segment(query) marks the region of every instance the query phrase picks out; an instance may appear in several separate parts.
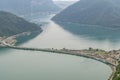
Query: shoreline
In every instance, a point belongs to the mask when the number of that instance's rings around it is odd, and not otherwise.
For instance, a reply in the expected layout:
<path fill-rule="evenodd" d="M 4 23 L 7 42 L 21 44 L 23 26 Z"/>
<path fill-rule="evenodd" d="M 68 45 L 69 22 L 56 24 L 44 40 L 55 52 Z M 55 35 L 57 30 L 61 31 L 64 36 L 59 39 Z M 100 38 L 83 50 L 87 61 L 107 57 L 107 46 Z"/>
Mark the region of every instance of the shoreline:
<path fill-rule="evenodd" d="M 6 38 L 0 37 L 1 38 L 0 41 L 0 45 L 1 43 L 0 47 L 1 45 L 5 46 L 3 45 L 9 45 L 13 46 L 17 44 L 18 40 L 16 39 L 24 36 L 29 36 L 33 33 L 41 33 L 43 31 L 33 31 L 31 32 L 24 32 L 14 35 L 10 36 Z"/>
<path fill-rule="evenodd" d="M 111 67 L 112 73 L 109 78 L 108 80 L 112 80 L 116 71 L 116 63 L 117 61 L 113 58 L 117 58 L 115 57 L 118 55 L 117 53 L 116 55 L 117 51 L 119 51 L 119 56 L 120 54 L 120 50 L 116 50 L 110 51 L 108 52 L 104 50 L 89 48 L 90 49 L 76 50 L 66 49 L 64 48 L 59 50 L 57 49 L 51 48 L 53 49 L 45 49 L 31 48 L 22 47 L 14 46 L 17 42 L 16 38 L 18 37 L 25 36 L 30 36 L 32 32 L 25 32 L 15 35 L 9 37 L 0 41 L 4 46 L 2 46 L 0 45 L 1 47 L 5 48 L 9 48 L 22 50 L 26 50 L 39 51 L 49 52 L 56 53 L 71 55 L 79 56 L 92 59 L 99 61 L 105 64 L 106 64 Z M 39 31 L 35 31 L 33 32 L 37 32 Z M 7 43 L 5 42 L 8 41 Z M 106 57 L 107 55 L 107 59 Z M 111 55 L 108 55 L 109 54 Z M 119 57 L 120 59 L 120 56 Z"/>
<path fill-rule="evenodd" d="M 116 67 L 108 65 L 110 66 L 112 70 L 112 74 L 110 76 L 108 80 L 113 80 L 114 75 L 116 71 Z"/>
<path fill-rule="evenodd" d="M 57 50 L 59 49 L 52 49 L 54 48 L 50 49 L 45 49 L 31 48 L 24 47 L 10 46 L 4 46 L 4 48 L 8 48 L 21 50 L 25 50 L 38 51 L 48 52 L 62 54 L 71 55 L 83 57 L 88 58 L 99 61 L 105 64 L 106 64 L 111 67 L 112 73 L 108 79 L 108 80 L 112 80 L 113 79 L 116 68 L 117 65 L 115 64 L 117 63 L 109 62 L 109 60 L 100 58 L 93 55 L 92 56 L 88 54 L 81 53 L 79 52 L 78 54 L 78 50 L 73 50 L 75 51 L 67 49 L 63 49 Z M 80 50 L 83 51 L 85 50 Z"/>

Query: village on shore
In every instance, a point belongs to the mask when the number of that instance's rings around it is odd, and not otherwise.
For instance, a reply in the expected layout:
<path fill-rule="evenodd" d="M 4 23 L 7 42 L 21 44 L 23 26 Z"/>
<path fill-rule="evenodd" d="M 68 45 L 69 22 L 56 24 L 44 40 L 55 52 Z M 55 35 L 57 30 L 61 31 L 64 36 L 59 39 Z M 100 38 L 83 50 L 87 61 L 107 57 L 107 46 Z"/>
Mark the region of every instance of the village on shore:
<path fill-rule="evenodd" d="M 87 55 L 90 56 L 94 56 L 94 57 L 102 59 L 107 61 L 115 65 L 117 65 L 117 61 L 120 61 L 120 49 L 118 50 L 107 51 L 100 49 L 94 49 L 90 47 L 89 49 L 75 50 L 68 49 L 64 48 L 60 50 L 63 51 L 65 51 L 74 53 L 79 54 Z M 16 38 L 16 36 L 12 36 L 7 38 L 1 37 L 0 38 L 0 46 L 9 45 L 14 46 L 17 41 L 15 38 Z M 25 32 L 24 34 L 26 34 Z"/>
<path fill-rule="evenodd" d="M 112 80 L 114 76 L 115 71 L 116 73 L 116 68 L 119 63 L 120 59 L 120 48 L 119 50 L 115 50 L 107 51 L 100 49 L 96 49 L 89 47 L 91 48 L 79 50 L 65 49 L 67 48 L 59 49 L 53 49 L 55 48 L 47 49 L 43 49 L 44 51 L 53 52 L 61 53 L 65 54 L 63 53 L 73 55 L 86 57 L 94 59 L 105 63 L 109 65 L 113 71 L 112 75 L 110 76 L 109 80 Z M 0 37 L 0 47 L 7 46 L 11 48 L 20 49 L 21 47 L 14 46 L 17 41 L 15 36 L 11 36 L 13 37 L 3 38 L 5 37 Z M 26 48 L 27 50 L 31 49 L 34 50 L 32 48 Z M 35 49 L 40 51 L 42 49 Z"/>
<path fill-rule="evenodd" d="M 120 49 L 118 50 L 107 51 L 100 49 L 95 49 L 90 47 L 89 49 L 75 50 L 68 49 L 64 48 L 60 50 L 63 51 L 71 52 L 75 53 L 82 54 L 90 56 L 95 56 L 93 57 L 99 58 L 105 60 L 109 62 L 117 65 L 117 61 L 120 61 Z M 8 45 L 13 45 L 11 46 L 16 45 L 14 44 L 18 41 L 15 39 L 17 37 L 14 36 L 10 37 L 9 37 L 5 39 L 6 38 L 0 37 L 0 46 L 3 46 L 7 44 Z"/>

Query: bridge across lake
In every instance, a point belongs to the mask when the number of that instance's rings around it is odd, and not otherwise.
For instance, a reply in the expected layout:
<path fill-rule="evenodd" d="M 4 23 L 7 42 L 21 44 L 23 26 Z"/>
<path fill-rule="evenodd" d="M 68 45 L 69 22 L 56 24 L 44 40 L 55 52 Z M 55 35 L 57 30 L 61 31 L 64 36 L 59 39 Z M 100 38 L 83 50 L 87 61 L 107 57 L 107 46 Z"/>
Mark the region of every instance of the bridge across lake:
<path fill-rule="evenodd" d="M 16 46 L 12 46 L 6 45 L 8 46 L 0 46 L 3 48 L 9 48 L 21 50 L 27 50 L 36 51 L 49 52 L 54 53 L 65 54 L 79 56 L 89 58 L 99 61 L 112 66 L 116 66 L 116 64 L 114 64 L 106 60 L 99 58 L 97 58 L 97 57 L 85 54 L 78 53 L 76 52 L 72 52 L 71 50 L 67 50 L 59 49 L 61 50 L 55 49 L 45 49 L 35 48 L 21 47 Z"/>

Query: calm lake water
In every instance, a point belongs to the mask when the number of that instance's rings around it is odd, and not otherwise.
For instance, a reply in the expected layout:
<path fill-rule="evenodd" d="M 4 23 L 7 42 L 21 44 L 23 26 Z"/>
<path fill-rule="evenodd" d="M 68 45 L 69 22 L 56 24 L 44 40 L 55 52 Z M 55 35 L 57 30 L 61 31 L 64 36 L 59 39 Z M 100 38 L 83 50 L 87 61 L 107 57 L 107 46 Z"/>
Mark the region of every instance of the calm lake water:
<path fill-rule="evenodd" d="M 0 80 L 107 80 L 109 76 L 110 76 L 112 72 L 111 68 L 107 65 L 97 61 L 91 59 L 80 57 L 62 54 L 50 53 L 45 52 L 29 51 L 20 50 L 8 49 L 4 49 L 0 50 Z M 42 27 L 44 31 L 40 34 L 32 39 L 18 46 L 32 47 L 43 48 L 55 48 L 59 49 L 61 48 L 78 49 L 82 49 L 91 47 L 105 49 L 105 50 L 118 49 L 120 45 L 119 40 L 119 30 L 110 28 L 102 28 L 94 26 L 90 26 L 84 27 L 85 25 L 74 24 L 70 23 L 56 23 L 48 19 L 52 18 L 49 16 L 45 16 L 47 17 L 38 17 L 30 20 L 33 22 L 35 22 L 39 24 L 44 23 Z M 116 32 L 118 33 L 114 33 L 114 31 Z"/>
<path fill-rule="evenodd" d="M 25 44 L 21 45 L 24 46 L 36 47 L 45 48 L 65 48 L 63 47 L 70 49 L 85 49 L 90 47 L 102 49 L 107 50 L 120 49 L 120 29 L 109 28 L 105 27 L 95 26 L 90 26 L 77 24 L 69 23 L 56 23 L 50 20 L 51 16 L 47 16 L 47 18 L 45 17 L 44 19 L 43 17 L 32 19 L 32 22 L 38 23 L 39 24 L 44 23 L 47 25 L 43 25 L 43 27 L 44 31 L 39 35 L 35 38 L 30 40 L 30 41 Z"/>

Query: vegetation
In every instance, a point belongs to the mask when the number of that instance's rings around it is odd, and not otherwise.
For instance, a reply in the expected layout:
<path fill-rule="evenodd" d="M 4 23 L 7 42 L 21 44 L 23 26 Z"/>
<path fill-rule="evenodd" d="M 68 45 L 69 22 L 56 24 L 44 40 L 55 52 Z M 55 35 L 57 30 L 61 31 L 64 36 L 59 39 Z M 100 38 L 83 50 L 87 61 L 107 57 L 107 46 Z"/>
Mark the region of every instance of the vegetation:
<path fill-rule="evenodd" d="M 103 54 L 107 53 L 107 51 L 99 49 L 95 49 L 90 47 L 89 49 L 85 49 L 84 51 L 88 53 L 92 53 L 99 54 Z"/>
<path fill-rule="evenodd" d="M 117 66 L 116 71 L 114 75 L 113 80 L 120 80 L 120 62 L 119 60 L 119 65 Z"/>
<path fill-rule="evenodd" d="M 40 31 L 41 32 L 42 31 L 40 27 L 40 26 L 37 25 L 33 23 L 31 23 L 27 21 L 22 18 L 18 17 L 17 16 L 7 12 L 0 11 L 0 35 L 1 37 L 5 36 L 9 36 L 17 34 L 24 32 L 35 31 Z"/>
<path fill-rule="evenodd" d="M 120 27 L 120 13 L 119 15 L 120 11 L 120 1 L 118 0 L 91 0 L 93 1 L 89 0 L 81 0 L 76 3 L 72 5 L 66 9 L 62 11 L 62 12 L 58 14 L 54 17 L 51 19 L 57 22 L 59 21 L 64 22 L 70 22 L 83 24 L 94 25 L 98 25 L 108 27 L 113 27 L 117 28 Z"/>

